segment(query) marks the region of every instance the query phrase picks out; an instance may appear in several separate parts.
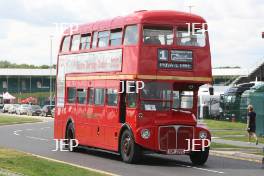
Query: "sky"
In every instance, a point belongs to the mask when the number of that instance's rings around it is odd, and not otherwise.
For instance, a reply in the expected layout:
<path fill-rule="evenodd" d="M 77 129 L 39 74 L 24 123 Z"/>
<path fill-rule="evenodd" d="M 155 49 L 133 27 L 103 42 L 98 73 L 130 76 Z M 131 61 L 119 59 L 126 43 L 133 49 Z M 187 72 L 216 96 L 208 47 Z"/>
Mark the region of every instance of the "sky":
<path fill-rule="evenodd" d="M 0 60 L 6 60 L 19 64 L 23 63 L 39 65 L 45 64 L 50 65 L 50 59 L 51 39 L 52 41 L 52 62 L 56 64 L 56 56 L 58 52 L 59 43 L 63 30 L 71 25 L 93 22 L 99 20 L 126 15 L 138 10 L 175 10 L 188 12 L 190 4 L 192 7 L 192 13 L 197 14 L 206 19 L 209 27 L 209 35 L 213 67 L 226 66 L 240 66 L 243 68 L 249 69 L 264 61 L 264 39 L 261 38 L 261 32 L 264 32 L 264 0 L 157 0 L 55 0 L 0 0 Z"/>

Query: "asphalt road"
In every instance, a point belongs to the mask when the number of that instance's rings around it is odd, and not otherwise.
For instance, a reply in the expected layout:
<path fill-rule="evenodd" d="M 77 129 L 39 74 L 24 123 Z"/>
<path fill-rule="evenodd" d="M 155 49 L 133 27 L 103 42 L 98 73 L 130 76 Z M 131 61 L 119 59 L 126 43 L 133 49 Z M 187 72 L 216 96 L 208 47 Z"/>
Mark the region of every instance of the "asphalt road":
<path fill-rule="evenodd" d="M 83 150 L 77 153 L 71 152 L 51 151 L 55 149 L 55 142 L 53 139 L 53 121 L 30 124 L 25 124 L 5 126 L 0 126 L 0 146 L 16 149 L 22 151 L 39 155 L 79 165 L 92 168 L 109 172 L 120 175 L 141 176 L 151 176 L 160 175 L 165 176 L 169 175 L 178 176 L 219 176 L 225 175 L 240 176 L 260 176 L 264 175 L 264 170 L 261 165 L 257 163 L 239 160 L 229 159 L 221 157 L 210 156 L 205 166 L 197 167 L 192 166 L 188 156 L 172 156 L 150 155 L 146 155 L 140 164 L 134 165 L 123 163 L 118 155 L 92 150 Z"/>

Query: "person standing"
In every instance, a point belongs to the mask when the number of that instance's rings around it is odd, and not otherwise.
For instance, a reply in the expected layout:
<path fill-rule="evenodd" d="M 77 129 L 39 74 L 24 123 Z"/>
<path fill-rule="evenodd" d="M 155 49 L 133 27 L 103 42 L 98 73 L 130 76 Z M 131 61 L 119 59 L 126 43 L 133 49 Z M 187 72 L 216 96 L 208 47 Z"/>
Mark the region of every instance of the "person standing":
<path fill-rule="evenodd" d="M 248 139 L 249 143 L 250 141 L 252 136 L 254 137 L 256 141 L 256 145 L 258 145 L 258 139 L 255 132 L 256 130 L 256 113 L 255 113 L 252 105 L 248 105 L 248 106 L 247 110 L 248 108 L 247 123 Z"/>

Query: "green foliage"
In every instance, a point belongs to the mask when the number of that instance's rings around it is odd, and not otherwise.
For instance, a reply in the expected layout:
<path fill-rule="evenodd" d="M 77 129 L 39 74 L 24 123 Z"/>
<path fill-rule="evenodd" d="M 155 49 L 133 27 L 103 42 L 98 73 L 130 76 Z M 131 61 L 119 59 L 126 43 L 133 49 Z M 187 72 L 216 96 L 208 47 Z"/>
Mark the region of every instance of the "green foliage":
<path fill-rule="evenodd" d="M 21 117 L 9 115 L 0 115 L 0 126 L 3 125 L 17 124 L 28 123 L 41 122 L 41 120 L 27 117 Z"/>
<path fill-rule="evenodd" d="M 0 62 L 0 68 L 13 68 L 28 69 L 48 69 L 49 67 L 49 65 L 42 65 L 38 66 L 29 64 L 20 64 L 12 63 L 8 61 L 4 60 L 3 60 L 1 61 Z M 57 68 L 56 67 L 55 63 L 54 65 L 52 65 L 53 68 Z"/>

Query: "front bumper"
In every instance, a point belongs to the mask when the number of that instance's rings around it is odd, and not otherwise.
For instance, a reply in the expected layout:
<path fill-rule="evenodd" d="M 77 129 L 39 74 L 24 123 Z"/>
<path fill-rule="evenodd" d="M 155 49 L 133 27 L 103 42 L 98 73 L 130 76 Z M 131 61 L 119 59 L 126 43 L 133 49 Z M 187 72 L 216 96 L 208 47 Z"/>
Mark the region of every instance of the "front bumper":
<path fill-rule="evenodd" d="M 205 139 L 203 140 L 199 138 L 199 132 L 201 129 L 197 127 L 193 126 L 179 125 L 170 125 L 168 126 L 163 126 L 148 128 L 150 130 L 151 134 L 150 138 L 148 139 L 144 139 L 142 138 L 140 133 L 141 129 L 140 128 L 137 132 L 137 141 L 136 141 L 139 145 L 145 149 L 164 154 L 173 154 L 175 155 L 188 154 L 193 151 L 200 150 L 201 150 L 206 146 L 210 145 L 210 134 L 208 134 L 209 139 Z"/>

